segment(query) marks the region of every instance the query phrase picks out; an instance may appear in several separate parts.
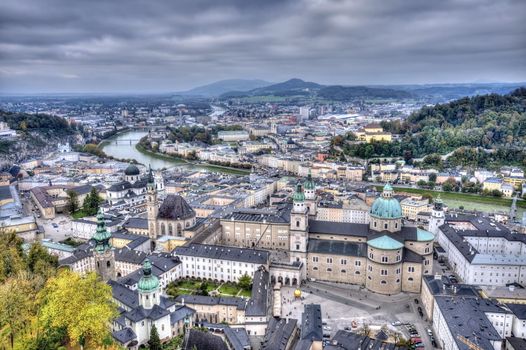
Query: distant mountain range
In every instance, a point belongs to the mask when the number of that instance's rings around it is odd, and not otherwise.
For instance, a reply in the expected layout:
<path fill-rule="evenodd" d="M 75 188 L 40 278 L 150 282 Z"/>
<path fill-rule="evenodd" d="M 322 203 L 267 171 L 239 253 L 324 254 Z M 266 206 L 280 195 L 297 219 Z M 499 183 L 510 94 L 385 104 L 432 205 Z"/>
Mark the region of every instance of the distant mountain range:
<path fill-rule="evenodd" d="M 347 86 L 335 85 L 323 85 L 313 82 L 306 81 L 296 78 L 284 82 L 272 83 L 261 80 L 247 80 L 241 79 L 223 80 L 186 91 L 177 93 L 177 95 L 211 97 L 223 99 L 251 97 L 276 96 L 281 97 L 306 97 L 337 101 L 345 101 L 362 98 L 395 99 L 424 98 L 433 102 L 442 102 L 467 96 L 472 96 L 493 93 L 505 94 L 520 86 L 524 86 L 524 83 L 488 83 L 466 84 L 442 84 L 408 85 Z"/>
<path fill-rule="evenodd" d="M 241 91 L 241 92 L 253 90 L 254 89 L 272 85 L 273 83 L 262 80 L 256 79 L 249 80 L 245 79 L 229 79 L 219 81 L 209 84 L 193 88 L 193 89 L 185 91 L 175 93 L 176 95 L 191 96 L 216 97 L 228 92 L 233 91 Z"/>

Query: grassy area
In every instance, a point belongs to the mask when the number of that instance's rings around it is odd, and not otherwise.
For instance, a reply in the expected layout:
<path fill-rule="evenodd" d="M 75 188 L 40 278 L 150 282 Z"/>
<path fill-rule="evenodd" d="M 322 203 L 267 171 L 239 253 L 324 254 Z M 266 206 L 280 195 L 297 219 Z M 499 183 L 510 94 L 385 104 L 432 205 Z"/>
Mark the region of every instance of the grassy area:
<path fill-rule="evenodd" d="M 81 209 L 71 215 L 73 219 L 80 219 L 89 216 L 83 209 Z"/>
<path fill-rule="evenodd" d="M 394 189 L 397 193 L 406 192 L 404 193 L 421 194 L 419 195 L 427 194 L 432 195 L 434 199 L 440 194 L 441 198 L 445 201 L 449 200 L 460 201 L 464 201 L 470 203 L 477 203 L 498 206 L 508 207 L 512 205 L 512 200 L 507 198 L 502 198 L 494 197 L 463 193 L 434 191 L 425 189 L 412 188 L 394 187 Z M 517 206 L 521 208 L 526 208 L 526 201 L 518 199 Z M 381 191 L 383 187 L 378 185 L 376 190 Z"/>
<path fill-rule="evenodd" d="M 237 285 L 230 283 L 225 283 L 219 288 L 219 293 L 229 295 L 236 296 L 240 289 Z"/>
<path fill-rule="evenodd" d="M 75 247 L 79 246 L 83 244 L 83 242 L 72 239 L 74 238 L 69 237 L 68 238 L 59 242 L 60 243 L 66 244 L 71 246 Z"/>
<path fill-rule="evenodd" d="M 239 294 L 240 297 L 244 297 L 249 298 L 251 297 L 251 290 L 247 290 L 243 289 Z"/>
<path fill-rule="evenodd" d="M 196 290 L 200 287 L 201 283 L 202 282 L 190 280 L 180 280 L 179 282 L 175 284 L 176 287 L 180 289 L 195 290 Z"/>

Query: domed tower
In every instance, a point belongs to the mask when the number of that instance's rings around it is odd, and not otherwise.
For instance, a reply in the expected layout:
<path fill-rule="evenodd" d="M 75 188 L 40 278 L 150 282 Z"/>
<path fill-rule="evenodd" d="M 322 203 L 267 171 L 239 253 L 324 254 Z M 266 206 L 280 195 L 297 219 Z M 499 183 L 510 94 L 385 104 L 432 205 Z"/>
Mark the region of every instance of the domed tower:
<path fill-rule="evenodd" d="M 152 274 L 152 267 L 151 263 L 149 259 L 145 259 L 143 266 L 143 275 L 140 279 L 138 283 L 139 302 L 141 306 L 145 309 L 151 309 L 155 305 L 159 305 L 160 303 L 159 281 L 157 277 Z"/>
<path fill-rule="evenodd" d="M 111 279 L 115 279 L 115 259 L 114 252 L 111 246 L 110 240 L 112 236 L 107 230 L 105 226 L 104 216 L 100 208 L 97 217 L 97 227 L 96 232 L 92 239 L 95 241 L 94 255 L 95 263 L 97 273 L 101 276 L 104 281 L 107 281 Z"/>
<path fill-rule="evenodd" d="M 157 192 L 154 178 L 153 176 L 151 166 L 149 169 L 147 185 L 147 215 L 149 231 L 149 236 L 152 240 L 157 238 L 157 220 L 159 207 L 158 203 Z"/>
<path fill-rule="evenodd" d="M 139 180 L 140 175 L 140 171 L 138 167 L 135 165 L 130 163 L 128 167 L 125 170 L 125 181 L 127 181 L 131 183 L 133 183 Z"/>
<path fill-rule="evenodd" d="M 316 216 L 317 210 L 317 203 L 315 183 L 312 178 L 311 172 L 309 168 L 309 170 L 308 175 L 306 181 L 305 181 L 303 186 L 304 186 L 305 197 L 306 203 L 309 213 L 310 216 Z"/>
<path fill-rule="evenodd" d="M 375 200 L 370 210 L 370 229 L 376 231 L 382 231 L 397 232 L 401 230 L 402 224 L 402 210 L 399 201 L 393 197 L 394 191 L 390 184 L 386 184 L 380 197 Z"/>
<path fill-rule="evenodd" d="M 291 261 L 303 262 L 302 275 L 303 279 L 305 275 L 305 270 L 307 253 L 308 233 L 308 210 L 306 204 L 306 198 L 302 187 L 299 183 L 293 196 L 293 207 L 290 214 L 290 247 Z"/>
<path fill-rule="evenodd" d="M 434 234 L 435 238 L 438 237 L 438 233 L 439 227 L 443 225 L 445 222 L 445 216 L 443 208 L 443 202 L 439 194 L 438 196 L 434 202 L 434 204 L 429 222 L 429 226 L 428 228 L 430 233 Z"/>

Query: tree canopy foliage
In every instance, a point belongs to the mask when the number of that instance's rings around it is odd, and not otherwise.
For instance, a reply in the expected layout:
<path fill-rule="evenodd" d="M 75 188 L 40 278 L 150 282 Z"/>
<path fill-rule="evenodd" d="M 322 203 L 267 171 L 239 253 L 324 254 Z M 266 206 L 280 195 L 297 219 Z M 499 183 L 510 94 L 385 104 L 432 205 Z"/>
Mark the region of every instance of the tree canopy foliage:
<path fill-rule="evenodd" d="M 416 157 L 423 157 L 434 153 L 446 154 L 460 148 L 473 149 L 469 155 L 464 150 L 451 160 L 458 161 L 462 154 L 473 156 L 479 165 L 486 165 L 488 161 L 498 161 L 494 164 L 513 163 L 521 163 L 526 166 L 526 104 L 526 88 L 520 88 L 507 95 L 493 94 L 464 98 L 444 104 L 440 104 L 430 107 L 424 107 L 413 113 L 404 121 L 382 121 L 382 127 L 386 130 L 400 135 L 400 140 L 391 142 L 356 143 L 344 142 L 346 136 L 336 140 L 336 144 L 341 142 L 343 152 L 349 155 L 362 158 L 383 157 L 403 157 L 409 159 Z M 477 152 L 476 149 L 491 150 L 491 152 Z"/>
<path fill-rule="evenodd" d="M 12 129 L 20 131 L 40 131 L 52 133 L 56 135 L 66 135 L 74 133 L 78 126 L 74 125 L 71 125 L 62 117 L 44 114 L 35 114 L 19 113 L 0 111 L 0 121 L 6 122 L 9 126 Z"/>

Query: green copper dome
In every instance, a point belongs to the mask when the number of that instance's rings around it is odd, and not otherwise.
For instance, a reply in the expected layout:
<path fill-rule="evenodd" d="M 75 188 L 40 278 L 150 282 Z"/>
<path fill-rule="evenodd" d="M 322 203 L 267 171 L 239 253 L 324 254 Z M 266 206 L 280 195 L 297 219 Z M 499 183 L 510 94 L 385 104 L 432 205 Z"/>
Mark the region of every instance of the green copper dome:
<path fill-rule="evenodd" d="M 95 250 L 101 253 L 111 248 L 110 240 L 112 236 L 107 230 L 105 226 L 104 216 L 102 210 L 103 209 L 99 209 L 97 216 L 97 226 L 95 235 L 93 237 L 96 243 Z"/>
<path fill-rule="evenodd" d="M 157 290 L 159 286 L 159 282 L 158 278 L 154 275 L 153 276 L 151 271 L 152 267 L 150 260 L 146 259 L 143 264 L 143 275 L 140 279 L 138 283 L 138 288 L 140 292 L 151 292 Z"/>
<path fill-rule="evenodd" d="M 388 219 L 397 219 L 402 217 L 402 212 L 400 204 L 398 200 L 393 197 L 393 190 L 390 184 L 385 184 L 381 197 L 378 198 L 374 201 L 370 211 L 370 215 L 377 218 Z"/>
<path fill-rule="evenodd" d="M 296 202 L 301 202 L 305 201 L 305 195 L 302 188 L 300 184 L 299 184 L 296 186 L 296 190 L 294 194 L 293 195 L 293 201 Z"/>
<path fill-rule="evenodd" d="M 315 190 L 315 184 L 312 178 L 310 168 L 308 174 L 307 179 L 304 183 L 304 189 L 307 190 Z"/>

